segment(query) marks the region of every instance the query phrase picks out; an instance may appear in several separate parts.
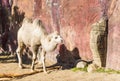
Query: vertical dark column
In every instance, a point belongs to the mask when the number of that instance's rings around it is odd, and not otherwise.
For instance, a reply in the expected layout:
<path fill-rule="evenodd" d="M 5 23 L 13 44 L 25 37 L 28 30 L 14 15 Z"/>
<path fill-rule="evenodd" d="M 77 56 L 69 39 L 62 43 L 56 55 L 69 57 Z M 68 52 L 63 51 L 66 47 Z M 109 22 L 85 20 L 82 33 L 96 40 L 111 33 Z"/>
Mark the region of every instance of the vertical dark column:
<path fill-rule="evenodd" d="M 10 13 L 10 9 L 9 0 L 0 0 L 1 2 L 1 20 L 2 28 L 1 26 L 2 40 L 2 47 L 6 52 L 7 48 L 6 47 L 9 35 L 8 37 L 8 35 L 10 24 L 10 19 L 9 21 Z"/>
<path fill-rule="evenodd" d="M 2 6 L 1 13 L 2 27 L 2 33 L 6 32 L 5 31 L 6 29 L 7 31 L 9 27 L 9 23 L 10 9 L 9 0 L 1 0 Z"/>
<path fill-rule="evenodd" d="M 104 37 L 102 41 L 103 43 L 103 45 L 104 49 L 103 47 L 104 51 L 103 49 L 104 53 L 101 57 L 102 62 L 102 66 L 104 66 L 105 68 L 106 64 L 107 52 L 107 42 L 108 28 L 108 14 L 107 16 L 108 8 L 108 0 L 100 0 L 101 6 L 101 10 L 102 8 L 101 13 L 101 17 L 104 17 L 105 19 L 106 24 L 105 28 L 105 32 Z"/>
<path fill-rule="evenodd" d="M 2 5 L 2 1 L 0 0 L 0 35 L 2 32 L 2 18 L 1 20 L 2 16 L 2 11 L 1 13 Z"/>

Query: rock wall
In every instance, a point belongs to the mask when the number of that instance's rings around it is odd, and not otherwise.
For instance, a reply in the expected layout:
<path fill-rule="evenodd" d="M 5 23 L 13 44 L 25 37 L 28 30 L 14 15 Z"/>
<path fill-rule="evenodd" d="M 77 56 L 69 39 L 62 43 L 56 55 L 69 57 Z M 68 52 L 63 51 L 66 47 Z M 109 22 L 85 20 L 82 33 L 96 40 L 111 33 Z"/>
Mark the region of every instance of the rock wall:
<path fill-rule="evenodd" d="M 107 0 L 101 1 L 103 0 L 31 0 L 33 1 L 25 0 L 24 1 L 18 0 L 14 0 L 14 5 L 18 6 L 18 7 L 21 12 L 25 12 L 25 16 L 33 18 L 39 18 L 43 21 L 46 28 L 48 32 L 51 32 L 55 30 L 59 31 L 65 41 L 65 46 L 67 51 L 68 49 L 70 53 L 71 52 L 75 49 L 79 50 L 77 51 L 80 58 L 87 61 L 93 59 L 92 57 L 92 53 L 90 47 L 90 37 L 91 25 L 96 22 L 100 20 L 100 18 L 107 12 L 105 11 L 106 7 L 105 4 Z M 76 53 L 72 53 L 74 57 L 74 55 Z M 66 54 L 65 52 L 63 55 Z M 62 49 L 61 51 L 63 51 Z"/>
<path fill-rule="evenodd" d="M 120 41 L 119 43 L 120 39 L 120 14 L 119 16 L 120 12 L 120 7 L 119 3 L 120 5 L 120 0 L 111 0 L 110 5 L 108 12 L 108 16 L 109 20 L 108 25 L 109 25 L 108 30 L 108 42 L 107 57 L 107 67 L 110 68 L 118 70 L 120 70 Z"/>
<path fill-rule="evenodd" d="M 93 58 L 93 64 L 94 64 L 100 67 L 103 66 L 104 68 L 106 64 L 106 60 L 107 46 L 107 18 L 106 17 L 102 17 L 99 21 L 93 24 L 92 23 L 92 28 L 90 34 L 90 47 L 92 52 Z"/>
<path fill-rule="evenodd" d="M 33 18 L 39 18 L 43 21 L 46 28 L 48 32 L 49 33 L 56 30 L 60 33 L 65 41 L 65 45 L 62 45 L 59 52 L 61 53 L 62 57 L 61 59 L 64 61 L 67 60 L 62 58 L 66 58 L 67 56 L 71 57 L 72 56 L 76 58 L 78 57 L 82 57 L 80 58 L 87 61 L 90 60 L 94 60 L 94 57 L 92 49 L 90 47 L 90 41 L 91 41 L 90 37 L 90 33 L 92 29 L 92 24 L 98 22 L 103 17 L 108 17 L 108 34 L 107 53 L 107 58 L 106 65 L 107 63 L 107 68 L 111 68 L 113 69 L 120 70 L 120 54 L 119 56 L 120 50 L 119 51 L 120 43 L 119 44 L 120 37 L 120 32 L 119 21 L 120 21 L 119 17 L 120 9 L 120 5 L 119 7 L 120 0 L 21 0 L 13 0 L 13 5 L 12 9 L 14 10 L 14 6 L 17 6 L 19 11 L 17 14 L 22 14 L 27 17 Z M 0 0 L 2 5 L 3 6 L 5 6 L 10 7 L 6 4 L 8 4 L 8 0 Z M 54 59 L 56 58 L 52 58 L 56 55 L 50 56 L 50 58 Z M 5 27 L 2 24 L 1 28 Z M 99 44 L 102 46 L 103 42 Z M 103 38 L 102 42 L 105 40 Z M 13 14 L 15 13 L 13 12 L 12 12 Z M 68 60 L 70 60 L 70 59 L 66 59 Z M 107 47 L 102 47 L 105 48 Z"/>
<path fill-rule="evenodd" d="M 2 19 L 0 19 L 0 33 L 2 33 Z M 2 15 L 1 11 L 2 9 L 2 5 L 0 0 L 0 18 Z"/>
<path fill-rule="evenodd" d="M 27 0 L 21 0 L 23 1 L 19 0 L 13 0 L 12 10 L 12 14 L 14 14 L 14 7 L 18 7 L 19 13 L 23 13 L 24 12 L 26 17 L 32 18 L 31 17 L 33 16 L 34 10 L 34 6 L 33 8 L 34 2 L 34 0 L 29 0 L 31 1 Z"/>
<path fill-rule="evenodd" d="M 72 49 L 77 48 L 79 50 L 79 54 L 82 59 L 85 60 L 91 60 L 92 58 L 92 54 L 90 48 L 90 36 L 91 26 L 94 22 L 99 21 L 100 17 L 101 17 L 103 12 L 102 11 L 101 2 L 98 0 L 68 0 L 70 1 L 66 0 L 61 0 L 60 7 L 60 27 L 61 33 L 65 40 L 67 48 L 70 50 L 74 50 Z"/>

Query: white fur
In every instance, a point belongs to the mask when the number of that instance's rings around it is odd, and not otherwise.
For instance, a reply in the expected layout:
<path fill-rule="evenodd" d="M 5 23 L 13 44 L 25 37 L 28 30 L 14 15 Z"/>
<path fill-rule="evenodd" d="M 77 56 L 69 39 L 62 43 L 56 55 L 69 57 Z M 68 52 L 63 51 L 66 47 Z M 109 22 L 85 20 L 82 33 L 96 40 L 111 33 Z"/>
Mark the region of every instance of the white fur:
<path fill-rule="evenodd" d="M 36 19 L 32 22 L 28 19 L 25 18 L 23 21 L 22 27 L 19 29 L 17 37 L 18 43 L 18 47 L 16 51 L 17 53 L 19 63 L 19 67 L 22 68 L 23 68 L 22 63 L 21 55 L 23 51 L 23 50 L 26 46 L 30 46 L 31 48 L 32 53 L 33 53 L 32 65 L 31 67 L 33 71 L 34 69 L 34 67 L 38 52 L 40 46 L 41 48 L 40 54 L 41 58 L 41 60 L 43 65 L 43 69 L 45 73 L 46 72 L 45 63 L 45 56 L 46 52 L 53 51 L 54 51 L 57 46 L 57 44 L 61 43 L 63 39 L 58 34 L 57 32 L 54 32 L 48 35 L 42 23 L 39 19 Z"/>

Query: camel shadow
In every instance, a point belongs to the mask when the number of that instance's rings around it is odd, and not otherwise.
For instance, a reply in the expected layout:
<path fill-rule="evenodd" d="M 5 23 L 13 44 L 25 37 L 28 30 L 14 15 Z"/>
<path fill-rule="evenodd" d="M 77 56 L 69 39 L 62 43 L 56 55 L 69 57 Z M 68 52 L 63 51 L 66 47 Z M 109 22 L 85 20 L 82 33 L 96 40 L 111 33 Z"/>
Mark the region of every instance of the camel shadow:
<path fill-rule="evenodd" d="M 65 45 L 64 44 L 60 46 L 59 54 L 58 54 L 56 58 L 57 60 L 57 64 L 55 65 L 59 65 L 63 68 L 61 69 L 68 69 L 72 68 L 76 66 L 76 62 L 79 58 L 80 59 L 82 58 L 80 57 L 78 48 L 76 47 L 71 51 L 67 49 Z"/>
<path fill-rule="evenodd" d="M 81 59 L 79 55 L 79 50 L 75 47 L 72 51 L 68 50 L 64 44 L 60 46 L 59 55 L 58 53 L 56 57 L 55 57 L 57 61 L 57 62 L 51 65 L 47 65 L 46 68 L 50 69 L 48 68 L 56 68 L 59 69 L 57 68 L 62 69 L 68 69 L 72 68 L 76 66 L 76 61 L 79 59 Z M 32 59 L 32 54 L 31 56 L 30 54 L 31 58 L 29 58 L 28 54 L 24 54 L 22 57 L 23 64 L 29 65 L 30 64 L 31 64 L 32 60 L 31 57 Z M 37 69 L 41 69 L 42 68 L 42 64 L 41 66 L 37 66 Z"/>
<path fill-rule="evenodd" d="M 0 54 L 0 63 L 16 63 L 17 61 L 16 57 L 18 56 L 14 55 L 13 56 L 9 54 Z"/>

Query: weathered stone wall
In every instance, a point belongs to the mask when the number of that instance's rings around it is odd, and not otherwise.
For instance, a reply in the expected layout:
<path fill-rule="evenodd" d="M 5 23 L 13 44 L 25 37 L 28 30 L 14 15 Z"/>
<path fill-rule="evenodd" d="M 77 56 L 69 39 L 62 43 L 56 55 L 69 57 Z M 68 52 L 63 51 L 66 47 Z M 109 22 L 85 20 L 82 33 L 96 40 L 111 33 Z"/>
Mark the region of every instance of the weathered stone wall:
<path fill-rule="evenodd" d="M 0 49 L 2 45 L 1 35 L 2 31 L 2 18 L 1 20 L 2 13 L 1 15 L 2 4 L 0 0 Z M 0 52 L 1 54 L 1 49 Z"/>
<path fill-rule="evenodd" d="M 99 0 L 68 0 L 70 1 L 66 0 L 61 0 L 60 3 L 61 1 L 60 8 L 60 24 L 61 28 L 60 28 L 62 36 L 64 37 L 66 44 L 66 45 L 69 50 L 73 50 L 75 47 L 78 48 L 79 52 L 81 58 L 85 60 L 91 60 L 92 56 L 92 54 L 90 48 L 90 34 L 92 22 L 93 23 L 97 21 L 99 21 L 100 17 L 101 17 L 103 12 L 100 10 L 102 10 L 101 3 Z"/>
<path fill-rule="evenodd" d="M 119 17 L 120 5 L 119 7 L 120 0 L 13 0 L 13 9 L 15 5 L 16 7 L 17 5 L 19 13 L 16 13 L 20 16 L 22 14 L 27 17 L 33 18 L 39 18 L 43 21 L 46 28 L 49 33 L 55 30 L 59 31 L 65 41 L 65 45 L 62 45 L 60 49 L 61 56 L 62 54 L 62 61 L 65 61 L 66 59 L 63 59 L 64 58 L 68 57 L 67 56 L 71 57 L 72 56 L 76 58 L 78 55 L 79 53 L 79 57 L 84 60 L 94 60 L 94 56 L 93 53 L 94 53 L 90 47 L 90 41 L 91 41 L 90 37 L 90 33 L 92 29 L 92 24 L 98 22 L 103 16 L 107 17 L 108 16 L 108 34 L 107 53 L 107 67 L 110 68 L 120 70 L 120 54 L 119 56 L 120 50 L 119 51 L 120 43 L 119 44 L 120 37 L 120 29 L 119 24 L 120 20 Z M 5 6 L 9 7 L 8 2 L 8 0 L 1 0 L 3 5 L 1 6 Z M 104 35 L 102 40 L 102 38 L 99 39 L 101 40 L 100 47 L 101 49 L 102 44 L 104 44 Z M 52 58 L 56 55 L 51 55 L 50 58 L 54 59 L 56 58 Z M 107 48 L 103 45 L 102 49 L 105 48 Z M 105 51 L 106 50 L 102 50 L 100 49 L 101 51 Z M 98 49 L 97 49 L 99 53 L 100 54 L 99 50 Z M 109 9 L 108 11 L 107 13 L 107 9 Z M 4 26 L 5 25 L 1 26 L 4 27 Z M 69 60 L 71 59 L 67 59 L 67 60 Z M 106 32 L 107 34 L 107 31 L 105 31 Z M 96 40 L 92 41 L 93 42 Z"/>
<path fill-rule="evenodd" d="M 96 66 L 103 67 L 101 66 L 105 67 L 106 63 L 106 59 L 107 47 L 107 18 L 106 17 L 102 17 L 99 21 L 93 24 L 92 27 L 90 34 L 90 46 L 93 56 L 93 64 L 98 65 Z"/>
<path fill-rule="evenodd" d="M 107 57 L 107 67 L 110 68 L 118 70 L 120 70 L 120 14 L 119 16 L 120 12 L 120 7 L 119 3 L 120 5 L 120 0 L 111 0 L 109 9 L 108 14 L 109 21 L 108 24 L 109 25 L 108 30 L 108 42 Z"/>
<path fill-rule="evenodd" d="M 0 35 L 2 32 L 2 20 L 1 18 L 0 20 Z M 2 4 L 0 0 L 0 19 L 1 17 L 2 16 L 1 12 L 2 8 Z"/>
<path fill-rule="evenodd" d="M 29 0 L 31 1 L 27 0 L 21 0 L 23 1 L 19 0 L 13 0 L 12 10 L 13 8 L 12 13 L 13 15 L 14 13 L 14 7 L 17 6 L 19 11 L 19 13 L 23 13 L 24 12 L 26 17 L 31 17 L 29 18 L 33 17 L 34 9 L 33 4 L 34 6 L 34 0 Z"/>
<path fill-rule="evenodd" d="M 21 12 L 25 12 L 25 16 L 33 18 L 39 18 L 43 21 L 46 28 L 48 32 L 51 32 L 55 30 L 59 31 L 65 41 L 65 46 L 67 51 L 68 49 L 70 53 L 71 52 L 75 49 L 79 50 L 76 52 L 79 53 L 79 57 L 80 57 L 84 60 L 92 60 L 92 53 L 90 47 L 90 37 L 91 25 L 96 22 L 100 20 L 100 18 L 107 12 L 105 11 L 106 7 L 105 4 L 107 0 L 102 1 L 100 0 L 31 0 L 33 1 L 25 0 L 24 1 L 18 0 L 14 0 L 14 5 L 18 6 L 18 7 Z M 74 55 L 76 53 L 72 53 L 74 57 Z M 63 55 L 66 54 L 65 52 Z M 61 53 L 63 53 L 62 51 Z"/>

